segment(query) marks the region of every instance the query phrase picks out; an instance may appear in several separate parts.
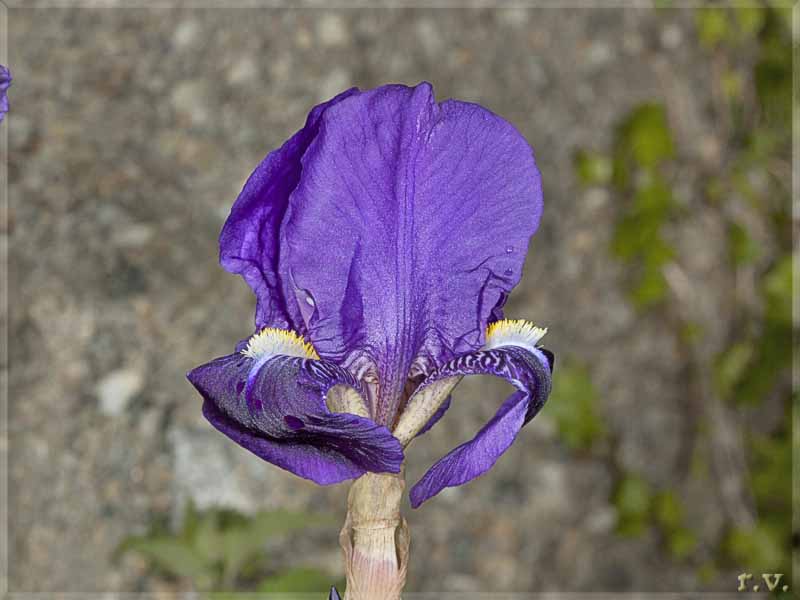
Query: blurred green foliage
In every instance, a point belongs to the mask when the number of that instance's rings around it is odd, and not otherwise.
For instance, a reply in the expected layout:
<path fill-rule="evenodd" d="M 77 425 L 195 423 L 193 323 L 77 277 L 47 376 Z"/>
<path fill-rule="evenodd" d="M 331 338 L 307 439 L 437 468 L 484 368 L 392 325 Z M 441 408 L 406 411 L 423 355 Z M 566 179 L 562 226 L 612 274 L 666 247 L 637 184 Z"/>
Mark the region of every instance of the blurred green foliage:
<path fill-rule="evenodd" d="M 313 568 L 298 568 L 277 572 L 267 563 L 264 548 L 268 540 L 313 527 L 332 524 L 330 517 L 281 510 L 260 512 L 250 517 L 231 510 L 219 509 L 198 512 L 190 502 L 181 529 L 174 533 L 156 524 L 148 535 L 127 538 L 119 547 L 118 553 L 134 552 L 145 558 L 156 573 L 175 579 L 188 580 L 195 591 L 251 590 L 262 592 L 326 592 L 333 582 L 331 576 Z M 223 593 L 214 593 L 215 600 L 222 600 L 227 596 Z"/>
<path fill-rule="evenodd" d="M 640 536 L 650 524 L 654 499 L 654 493 L 650 485 L 642 478 L 633 474 L 627 474 L 619 482 L 613 497 L 613 502 L 617 510 L 617 530 L 619 534 L 628 537 Z"/>
<path fill-rule="evenodd" d="M 768 1 L 745 5 L 718 4 L 694 10 L 697 39 L 713 60 L 709 76 L 722 155 L 719 168 L 700 172 L 697 186 L 709 208 L 717 209 L 726 226 L 729 264 L 733 275 L 756 283 L 746 303 L 737 304 L 727 346 L 715 360 L 713 375 L 716 392 L 742 414 L 750 469 L 750 482 L 759 517 L 753 527 L 730 526 L 720 542 L 720 555 L 699 565 L 698 575 L 709 582 L 724 563 L 754 571 L 791 573 L 791 490 L 790 379 L 794 326 L 792 319 L 792 283 L 793 267 L 791 213 L 792 56 L 791 3 Z M 666 309 L 669 291 L 663 272 L 665 266 L 678 258 L 665 233 L 692 215 L 675 203 L 671 178 L 676 166 L 690 167 L 677 150 L 669 125 L 666 106 L 652 101 L 635 107 L 618 125 L 610 151 L 581 150 L 574 155 L 575 175 L 583 186 L 607 186 L 624 204 L 612 238 L 610 253 L 626 265 L 632 303 L 639 309 Z M 620 535 L 638 535 L 656 525 L 675 559 L 692 557 L 698 542 L 686 526 L 680 502 L 672 490 L 657 491 L 635 474 L 621 473 L 612 499 L 618 511 Z M 687 351 L 703 339 L 703 327 L 682 317 L 674 320 L 676 338 Z M 787 410 L 782 426 L 758 427 L 761 411 L 782 406 Z M 692 462 L 691 477 L 705 470 Z"/>
<path fill-rule="evenodd" d="M 758 5 L 754 2 L 750 5 L 740 5 L 728 7 L 718 6 L 700 8 L 694 13 L 699 40 L 708 49 L 714 49 L 724 44 L 738 45 L 746 43 L 756 38 L 763 27 L 767 14 L 763 7 Z"/>
<path fill-rule="evenodd" d="M 758 509 L 758 522 L 750 528 L 734 527 L 730 529 L 723 543 L 723 549 L 728 560 L 738 565 L 744 565 L 763 572 L 774 572 L 791 573 L 792 568 L 790 551 L 792 543 L 791 521 L 792 511 L 792 452 L 791 429 L 791 408 L 787 406 L 787 415 L 780 430 L 772 435 L 756 434 L 749 435 L 749 447 L 751 459 L 753 491 Z"/>
<path fill-rule="evenodd" d="M 737 266 L 744 266 L 749 265 L 758 260 L 762 253 L 760 246 L 750 235 L 745 227 L 738 223 L 734 222 L 729 224 L 728 236 L 730 249 L 730 260 Z"/>
<path fill-rule="evenodd" d="M 599 395 L 591 380 L 587 369 L 580 365 L 574 364 L 567 360 L 554 372 L 553 391 L 545 409 L 555 423 L 561 438 L 570 449 L 581 451 L 589 450 L 594 443 L 606 435 L 605 424 L 596 411 L 596 407 L 599 401 Z"/>
<path fill-rule="evenodd" d="M 284 594 L 292 592 L 315 592 L 322 591 L 327 592 L 331 586 L 331 577 L 327 574 L 312 568 L 294 568 L 279 574 L 275 575 L 263 581 L 258 587 L 258 592 L 265 593 L 280 593 Z M 336 583 L 340 589 L 344 586 L 341 581 Z"/>
<path fill-rule="evenodd" d="M 737 565 L 746 565 L 747 569 L 751 569 L 757 572 L 780 572 L 784 573 L 788 572 L 787 564 L 785 560 L 785 550 L 779 543 L 780 537 L 770 528 L 760 523 L 749 529 L 743 529 L 735 528 L 730 530 L 723 544 L 724 550 L 733 563 Z"/>
<path fill-rule="evenodd" d="M 748 409 L 755 419 L 765 402 L 776 393 L 782 397 L 785 413 L 782 425 L 769 433 L 755 429 L 747 434 L 752 489 L 759 517 L 753 527 L 731 526 L 721 546 L 725 557 L 731 564 L 763 572 L 791 572 L 790 550 L 792 545 L 791 460 L 791 400 L 788 392 L 793 346 L 792 300 L 791 185 L 790 165 L 791 147 L 792 73 L 791 4 L 771 2 L 744 7 L 723 7 L 696 10 L 698 35 L 708 49 L 725 57 L 721 85 L 733 125 L 727 142 L 730 153 L 729 168 L 705 184 L 709 201 L 722 205 L 732 199 L 742 199 L 769 226 L 773 247 L 766 251 L 753 237 L 745 224 L 733 220 L 728 227 L 728 241 L 733 268 L 755 270 L 759 303 L 743 313 L 738 333 L 715 361 L 715 383 L 720 396 Z M 755 56 L 755 60 L 736 60 L 743 51 Z"/>
<path fill-rule="evenodd" d="M 580 182 L 584 185 L 606 185 L 610 182 L 613 172 L 613 165 L 611 159 L 603 154 L 590 152 L 583 150 L 579 150 L 574 157 L 574 166 Z"/>
<path fill-rule="evenodd" d="M 651 174 L 651 170 L 657 167 L 665 161 L 674 157 L 675 149 L 664 106 L 658 103 L 644 103 L 633 109 L 621 123 L 617 130 L 614 156 L 615 180 L 618 185 L 626 185 L 631 170 L 638 168 L 645 174 Z"/>
<path fill-rule="evenodd" d="M 660 527 L 670 553 L 677 559 L 687 558 L 696 547 L 697 541 L 695 534 L 687 527 L 682 503 L 674 491 L 668 490 L 657 495 L 654 502 L 654 509 L 655 519 Z"/>
<path fill-rule="evenodd" d="M 652 525 L 656 526 L 669 552 L 676 560 L 688 558 L 697 545 L 696 536 L 687 525 L 682 504 L 676 492 L 672 490 L 657 491 L 651 485 L 638 475 L 627 473 L 621 477 L 613 496 L 613 502 L 616 508 L 618 517 L 617 526 L 617 534 L 626 537 L 636 537 L 641 535 Z"/>
<path fill-rule="evenodd" d="M 618 196 L 630 198 L 630 202 L 615 229 L 611 245 L 612 253 L 630 267 L 632 280 L 631 299 L 637 307 L 644 308 L 655 305 L 666 298 L 667 285 L 662 272 L 663 266 L 674 258 L 674 250 L 664 237 L 663 228 L 676 210 L 670 186 L 663 173 L 663 167 L 675 156 L 675 148 L 664 107 L 655 103 L 645 103 L 635 108 L 618 126 L 611 156 L 596 152 L 578 151 L 574 158 L 574 165 L 580 182 L 584 185 L 610 185 Z"/>
<path fill-rule="evenodd" d="M 752 332 L 744 334 L 717 358 L 715 377 L 718 392 L 725 398 L 741 404 L 756 406 L 780 383 L 782 375 L 787 374 L 791 367 L 792 353 L 792 257 L 789 253 L 763 275 L 760 289 L 764 310 Z"/>
<path fill-rule="evenodd" d="M 734 125 L 730 138 L 730 168 L 707 186 L 711 202 L 725 203 L 732 198 L 741 198 L 768 224 L 774 248 L 765 253 L 742 223 L 732 222 L 729 227 L 729 245 L 732 263 L 735 269 L 751 268 L 756 272 L 759 302 L 742 316 L 740 330 L 716 361 L 715 380 L 719 395 L 750 410 L 755 419 L 768 398 L 780 394 L 785 413 L 781 426 L 770 432 L 755 430 L 747 434 L 752 490 L 759 518 L 753 527 L 731 526 L 722 544 L 723 555 L 731 564 L 757 571 L 791 573 L 792 522 L 791 399 L 788 391 L 793 347 L 792 299 L 791 186 L 790 166 L 791 146 L 792 75 L 791 5 L 772 1 L 761 6 L 716 8 L 711 30 L 721 30 L 721 35 L 709 35 L 709 10 L 697 10 L 699 35 L 707 46 L 730 57 L 723 77 L 751 83 L 753 100 L 748 104 L 746 83 L 738 89 L 723 86 Z M 749 46 L 756 61 L 735 61 L 740 47 Z"/>

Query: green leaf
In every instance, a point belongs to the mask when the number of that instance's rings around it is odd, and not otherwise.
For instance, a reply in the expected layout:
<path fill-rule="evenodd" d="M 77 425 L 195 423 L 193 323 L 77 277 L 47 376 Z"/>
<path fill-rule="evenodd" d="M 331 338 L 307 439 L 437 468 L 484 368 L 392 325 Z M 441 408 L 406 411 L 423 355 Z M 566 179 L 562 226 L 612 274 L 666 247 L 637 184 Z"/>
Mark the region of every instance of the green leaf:
<path fill-rule="evenodd" d="M 782 146 L 788 132 L 778 131 L 765 127 L 756 127 L 749 135 L 747 139 L 747 152 L 738 160 L 744 163 L 736 167 L 740 169 L 759 165 L 774 158 L 779 156 L 782 151 Z"/>
<path fill-rule="evenodd" d="M 789 374 L 792 357 L 792 329 L 784 324 L 767 321 L 763 332 L 755 342 L 754 356 L 747 368 L 746 376 L 741 378 L 731 394 L 739 404 L 757 405 L 765 400 L 779 382 Z"/>
<path fill-rule="evenodd" d="M 267 539 L 302 529 L 317 526 L 330 524 L 333 519 L 329 516 L 311 515 L 303 513 L 282 510 L 260 512 L 245 523 L 226 529 L 222 535 L 222 554 L 224 558 L 223 572 L 225 580 L 230 582 L 238 576 L 241 570 L 247 563 L 260 555 Z"/>
<path fill-rule="evenodd" d="M 334 522 L 332 516 L 328 515 L 310 514 L 285 510 L 275 510 L 257 513 L 253 518 L 250 524 L 251 530 L 264 538 L 285 534 L 300 529 L 329 525 Z"/>
<path fill-rule="evenodd" d="M 719 576 L 719 569 L 713 561 L 707 561 L 698 567 L 696 574 L 700 582 L 706 585 L 713 583 Z"/>
<path fill-rule="evenodd" d="M 742 98 L 745 82 L 743 76 L 735 70 L 729 69 L 723 73 L 720 83 L 721 83 L 722 92 L 729 102 L 734 102 Z"/>
<path fill-rule="evenodd" d="M 702 44 L 709 48 L 713 48 L 723 41 L 730 38 L 731 33 L 729 19 L 726 10 L 722 8 L 705 8 L 698 8 L 695 14 L 695 20 L 699 38 Z"/>
<path fill-rule="evenodd" d="M 791 254 L 784 256 L 765 276 L 762 289 L 766 300 L 766 318 L 775 323 L 791 325 L 792 321 L 792 294 L 793 262 Z"/>
<path fill-rule="evenodd" d="M 208 562 L 193 548 L 184 541 L 170 537 L 160 536 L 156 537 L 142 537 L 130 538 L 123 543 L 123 551 L 130 551 L 140 554 L 156 567 L 174 576 L 192 579 L 197 588 L 204 588 L 213 582 L 212 569 Z"/>
<path fill-rule="evenodd" d="M 659 225 L 665 220 L 673 206 L 672 192 L 664 179 L 657 175 L 648 178 L 645 184 L 638 188 L 634 197 L 635 213 L 641 219 L 650 219 L 659 223 Z"/>
<path fill-rule="evenodd" d="M 665 251 L 672 257 L 673 252 L 671 248 L 665 244 L 660 236 L 661 223 L 658 219 L 644 218 L 636 214 L 626 216 L 620 220 L 615 229 L 611 244 L 611 251 L 618 258 L 628 262 L 632 262 L 637 259 L 644 259 L 648 253 L 661 253 Z"/>
<path fill-rule="evenodd" d="M 663 533 L 670 553 L 677 559 L 684 559 L 693 551 L 697 543 L 695 535 L 685 526 L 683 508 L 677 495 L 670 489 L 655 496 L 653 505 L 655 518 Z"/>
<path fill-rule="evenodd" d="M 646 269 L 661 272 L 661 267 L 670 262 L 675 258 L 675 249 L 670 245 L 659 235 L 653 238 L 647 247 L 644 257 L 644 265 Z"/>
<path fill-rule="evenodd" d="M 574 450 L 587 450 L 598 440 L 606 435 L 606 426 L 596 411 L 599 400 L 599 395 L 590 378 L 588 371 L 583 367 L 566 363 L 554 371 L 552 392 L 549 400 L 545 407 L 546 413 L 554 420 L 560 436 L 567 446 Z"/>
<path fill-rule="evenodd" d="M 601 185 L 606 185 L 610 182 L 613 171 L 613 167 L 611 159 L 607 156 L 582 150 L 577 152 L 574 158 L 574 166 L 580 182 L 584 186 Z"/>
<path fill-rule="evenodd" d="M 184 512 L 180 534 L 181 539 L 182 539 L 189 543 L 194 539 L 201 520 L 201 514 L 197 509 L 193 501 L 189 500 L 186 504 L 186 507 Z"/>
<path fill-rule="evenodd" d="M 749 234 L 745 228 L 737 223 L 733 223 L 729 226 L 728 233 L 728 238 L 732 263 L 739 266 L 750 264 L 756 261 L 759 257 L 761 253 L 761 248 Z"/>
<path fill-rule="evenodd" d="M 779 536 L 769 528 L 758 523 L 755 527 L 747 529 L 741 528 L 733 529 L 728 535 L 723 544 L 724 549 L 729 558 L 737 565 L 744 565 L 756 572 L 773 572 L 783 564 L 785 555 L 790 549 L 783 547 Z"/>
<path fill-rule="evenodd" d="M 644 532 L 653 502 L 653 495 L 649 484 L 638 475 L 628 474 L 619 484 L 613 498 L 618 514 L 618 534 L 631 537 L 640 535 Z"/>
<path fill-rule="evenodd" d="M 249 530 L 247 526 L 237 526 L 226 529 L 222 534 L 222 545 L 223 579 L 227 585 L 232 585 L 241 573 L 241 571 L 246 564 L 260 555 L 263 550 L 266 539 Z"/>
<path fill-rule="evenodd" d="M 194 541 L 194 547 L 198 553 L 205 557 L 210 563 L 219 560 L 222 554 L 221 535 L 219 528 L 219 514 L 215 511 L 207 511 L 202 517 L 196 529 Z"/>
<path fill-rule="evenodd" d="M 753 456 L 752 487 L 760 508 L 766 517 L 777 517 L 777 522 L 785 521 L 786 531 L 790 531 L 792 504 L 791 474 L 792 470 L 792 450 L 789 435 L 770 437 L 764 435 L 752 437 L 751 448 Z"/>
<path fill-rule="evenodd" d="M 258 591 L 264 593 L 281 593 L 298 592 L 302 593 L 315 592 L 328 592 L 332 583 L 332 577 L 322 571 L 312 568 L 295 568 L 281 574 L 263 580 L 258 587 Z"/>
<path fill-rule="evenodd" d="M 765 23 L 766 17 L 766 12 L 764 8 L 758 6 L 738 5 L 733 7 L 734 14 L 743 41 L 754 38 L 759 32 Z"/>
<path fill-rule="evenodd" d="M 674 145 L 668 123 L 666 112 L 663 105 L 654 103 L 644 103 L 635 108 L 623 122 L 619 130 L 618 141 L 640 167 L 653 167 L 674 156 Z"/>
<path fill-rule="evenodd" d="M 680 327 L 679 336 L 682 342 L 688 345 L 692 345 L 698 342 L 702 339 L 704 331 L 703 332 L 703 327 L 696 323 L 687 321 Z"/>
<path fill-rule="evenodd" d="M 636 307 L 641 310 L 649 308 L 663 301 L 667 297 L 668 286 L 666 280 L 660 270 L 651 269 L 645 272 L 631 292 L 631 299 Z"/>
<path fill-rule="evenodd" d="M 626 150 L 621 143 L 616 143 L 613 151 L 612 162 L 612 176 L 611 181 L 614 188 L 621 192 L 625 191 L 632 177 L 631 167 L 626 153 Z"/>
<path fill-rule="evenodd" d="M 668 545 L 670 553 L 678 560 L 686 558 L 693 552 L 697 545 L 697 538 L 689 529 L 682 527 L 670 533 L 668 537 Z"/>
<path fill-rule="evenodd" d="M 755 353 L 755 349 L 753 344 L 749 342 L 739 342 L 726 349 L 717 359 L 715 366 L 714 372 L 716 387 L 719 394 L 725 398 L 729 397 L 731 393 L 739 382 L 743 377 L 745 370 L 751 362 Z"/>
<path fill-rule="evenodd" d="M 792 88 L 792 55 L 791 36 L 777 33 L 765 38 L 755 69 L 755 79 L 757 95 L 768 122 L 791 131 Z"/>
<path fill-rule="evenodd" d="M 728 184 L 727 181 L 719 177 L 710 176 L 704 184 L 705 188 L 705 194 L 712 203 L 719 203 L 727 197 Z"/>
<path fill-rule="evenodd" d="M 770 10 L 768 14 L 769 17 L 773 17 L 778 22 L 777 25 L 786 31 L 791 32 L 792 28 L 792 17 L 793 3 L 780 0 L 766 0 Z"/>
<path fill-rule="evenodd" d="M 654 502 L 656 520 L 663 529 L 669 532 L 677 529 L 682 525 L 683 519 L 683 509 L 675 493 L 671 491 L 666 491 L 657 495 Z"/>

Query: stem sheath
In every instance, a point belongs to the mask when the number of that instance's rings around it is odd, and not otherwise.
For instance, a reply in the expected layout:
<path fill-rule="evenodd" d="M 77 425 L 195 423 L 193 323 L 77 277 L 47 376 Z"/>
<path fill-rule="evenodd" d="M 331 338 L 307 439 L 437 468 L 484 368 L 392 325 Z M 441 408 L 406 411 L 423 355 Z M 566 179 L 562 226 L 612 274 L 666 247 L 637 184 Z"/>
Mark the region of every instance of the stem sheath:
<path fill-rule="evenodd" d="M 340 541 L 344 554 L 347 582 L 347 588 L 344 600 L 400 600 L 406 578 L 410 538 L 407 523 L 400 513 L 400 505 L 405 485 L 403 470 L 397 474 L 367 473 L 354 482 L 349 493 L 347 518 L 340 534 Z"/>

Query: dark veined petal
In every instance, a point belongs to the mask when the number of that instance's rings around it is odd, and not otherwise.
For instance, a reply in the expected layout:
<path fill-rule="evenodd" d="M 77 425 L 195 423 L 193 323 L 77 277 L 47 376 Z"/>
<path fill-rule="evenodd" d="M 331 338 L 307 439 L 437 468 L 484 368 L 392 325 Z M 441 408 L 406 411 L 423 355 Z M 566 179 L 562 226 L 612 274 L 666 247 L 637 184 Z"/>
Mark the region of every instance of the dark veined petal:
<path fill-rule="evenodd" d="M 257 360 L 238 353 L 214 360 L 191 371 L 187 376 L 204 398 L 203 412 L 212 425 L 237 443 L 269 462 L 319 484 L 330 484 L 358 477 L 367 471 L 382 472 L 399 472 L 403 458 L 402 447 L 387 429 L 362 416 L 346 413 L 331 412 L 326 404 L 326 397 L 342 390 L 361 393 L 359 384 L 349 373 L 333 364 L 292 356 L 277 355 Z"/>
<path fill-rule="evenodd" d="M 379 384 L 375 415 L 377 423 L 392 423 L 411 367 L 421 361 L 432 368 L 458 355 L 481 347 L 487 322 L 500 318 L 499 310 L 509 291 L 518 283 L 530 237 L 537 228 L 542 210 L 541 181 L 530 146 L 511 124 L 478 105 L 456 101 L 435 102 L 430 84 L 424 83 L 412 88 L 395 84 L 355 94 L 326 109 L 320 118 L 318 133 L 302 157 L 302 175 L 288 205 L 281 240 L 281 272 L 288 273 L 298 303 L 309 307 L 305 315 L 310 340 L 320 355 L 340 364 L 352 355 L 367 356 L 377 371 Z"/>
<path fill-rule="evenodd" d="M 351 89 L 312 109 L 303 128 L 293 135 L 281 148 L 269 153 L 247 180 L 220 234 L 220 263 L 229 272 L 242 275 L 257 297 L 256 322 L 257 329 L 267 326 L 291 329 L 304 333 L 304 325 L 301 314 L 292 297 L 288 303 L 284 293 L 286 283 L 278 269 L 279 245 L 279 228 L 287 207 L 289 196 L 299 181 L 302 169 L 300 159 L 317 133 L 321 116 L 327 109 L 356 92 Z"/>
<path fill-rule="evenodd" d="M 2 65 L 0 65 L 0 122 L 2 121 L 9 109 L 7 94 L 7 91 L 11 84 L 12 78 L 10 71 Z"/>
<path fill-rule="evenodd" d="M 527 348 L 516 346 L 504 346 L 496 348 L 465 354 L 449 362 L 428 377 L 419 387 L 415 395 L 423 396 L 427 390 L 439 386 L 452 387 L 462 376 L 486 374 L 504 378 L 518 389 L 504 402 L 496 414 L 478 433 L 473 439 L 456 448 L 432 466 L 410 492 L 411 505 L 415 508 L 444 488 L 463 484 L 488 471 L 513 442 L 521 428 L 537 414 L 544 404 L 550 392 L 551 384 L 552 354 L 540 348 Z M 416 400 L 412 395 L 409 406 Z"/>

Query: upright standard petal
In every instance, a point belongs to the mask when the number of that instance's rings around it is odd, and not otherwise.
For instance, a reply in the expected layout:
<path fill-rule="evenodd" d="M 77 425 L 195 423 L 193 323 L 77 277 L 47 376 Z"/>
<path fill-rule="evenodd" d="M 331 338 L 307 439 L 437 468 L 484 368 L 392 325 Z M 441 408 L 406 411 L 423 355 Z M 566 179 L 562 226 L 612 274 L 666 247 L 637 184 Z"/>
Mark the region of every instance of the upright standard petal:
<path fill-rule="evenodd" d="M 9 109 L 7 94 L 7 91 L 11 84 L 12 78 L 10 71 L 2 65 L 0 65 L 0 121 L 1 123 Z"/>
<path fill-rule="evenodd" d="M 253 290 L 257 298 L 256 321 L 257 330 L 267 326 L 290 329 L 304 333 L 304 324 L 299 310 L 291 297 L 288 302 L 284 294 L 286 282 L 278 269 L 279 247 L 279 229 L 286 210 L 290 195 L 300 178 L 302 170 L 301 157 L 317 133 L 320 118 L 328 108 L 357 92 L 351 89 L 312 109 L 303 128 L 296 133 L 279 149 L 269 153 L 250 176 L 234 205 L 220 235 L 220 263 L 229 272 L 242 275 Z"/>
<path fill-rule="evenodd" d="M 217 359 L 190 372 L 188 378 L 204 398 L 203 412 L 212 425 L 237 443 L 271 463 L 320 484 L 330 484 L 357 477 L 367 472 L 399 472 L 403 458 L 402 447 L 386 428 L 377 425 L 370 419 L 352 414 L 331 412 L 325 404 L 328 394 L 346 387 L 360 394 L 360 385 L 349 373 L 335 365 L 322 361 L 282 355 L 253 358 L 238 353 Z"/>
<path fill-rule="evenodd" d="M 487 322 L 496 319 L 507 294 L 518 283 L 529 240 L 538 225 L 542 209 L 540 177 L 530 146 L 509 123 L 478 105 L 450 100 L 437 105 L 429 83 L 412 88 L 392 85 L 353 95 L 326 109 L 319 119 L 319 132 L 302 157 L 302 176 L 288 203 L 281 240 L 280 271 L 287 274 L 298 302 L 309 307 L 304 315 L 310 339 L 322 357 L 352 367 L 357 359 L 358 372 L 370 369 L 377 383 L 372 413 L 379 424 L 393 423 L 412 364 L 426 372 L 458 355 L 481 347 Z"/>
<path fill-rule="evenodd" d="M 415 392 L 415 396 L 425 394 L 427 389 L 449 382 L 454 385 L 462 376 L 485 374 L 504 378 L 518 389 L 504 402 L 496 414 L 478 433 L 473 439 L 456 448 L 435 464 L 410 491 L 411 504 L 415 508 L 444 488 L 463 484 L 488 471 L 513 442 L 521 428 L 537 414 L 544 404 L 550 392 L 551 382 L 552 354 L 540 348 L 526 348 L 518 346 L 505 346 L 466 354 L 450 361 L 428 377 Z M 409 406 L 416 400 L 412 395 Z"/>

